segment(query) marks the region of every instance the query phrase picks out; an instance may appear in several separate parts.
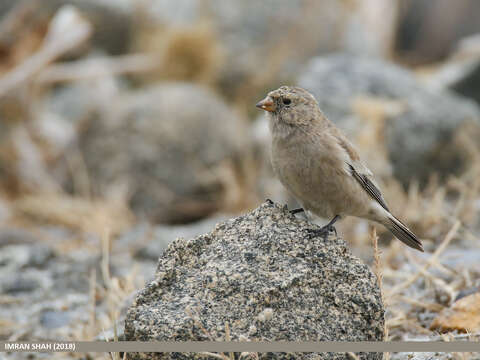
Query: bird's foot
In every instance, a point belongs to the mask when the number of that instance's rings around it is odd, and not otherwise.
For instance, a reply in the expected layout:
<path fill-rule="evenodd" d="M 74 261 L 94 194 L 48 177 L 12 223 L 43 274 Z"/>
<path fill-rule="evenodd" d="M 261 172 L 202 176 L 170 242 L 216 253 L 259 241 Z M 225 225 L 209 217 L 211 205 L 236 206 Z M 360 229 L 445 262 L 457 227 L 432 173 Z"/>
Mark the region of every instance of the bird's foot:
<path fill-rule="evenodd" d="M 337 237 L 337 232 L 335 226 L 334 228 L 334 223 L 342 217 L 339 215 L 335 215 L 333 219 L 326 225 L 319 229 L 315 229 L 309 230 L 310 236 L 310 238 L 317 236 L 321 236 L 325 238 L 327 237 L 331 230 L 332 231 L 333 231 Z"/>
<path fill-rule="evenodd" d="M 308 235 L 310 239 L 312 239 L 316 237 L 321 237 L 325 239 L 326 239 L 330 232 L 334 232 L 337 237 L 337 232 L 335 226 L 328 224 L 319 229 L 307 229 Z"/>

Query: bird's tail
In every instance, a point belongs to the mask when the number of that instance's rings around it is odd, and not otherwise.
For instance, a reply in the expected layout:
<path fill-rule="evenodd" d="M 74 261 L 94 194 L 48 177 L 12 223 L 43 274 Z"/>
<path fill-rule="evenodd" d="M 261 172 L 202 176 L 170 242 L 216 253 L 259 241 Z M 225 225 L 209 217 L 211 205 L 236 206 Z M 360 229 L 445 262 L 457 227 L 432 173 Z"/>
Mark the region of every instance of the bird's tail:
<path fill-rule="evenodd" d="M 398 219 L 394 215 L 389 214 L 388 218 L 383 223 L 392 234 L 398 239 L 410 247 L 411 247 L 420 251 L 424 251 L 422 244 L 416 235 L 410 230 Z"/>

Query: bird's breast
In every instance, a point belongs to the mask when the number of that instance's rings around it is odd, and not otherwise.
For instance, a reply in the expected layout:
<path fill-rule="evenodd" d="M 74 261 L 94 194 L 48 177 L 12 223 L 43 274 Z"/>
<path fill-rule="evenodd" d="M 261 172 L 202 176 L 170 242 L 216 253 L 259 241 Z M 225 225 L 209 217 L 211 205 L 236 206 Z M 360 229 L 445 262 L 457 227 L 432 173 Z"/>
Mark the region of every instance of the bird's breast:
<path fill-rule="evenodd" d="M 306 194 L 312 191 L 312 186 L 314 185 L 313 176 L 317 176 L 321 174 L 313 175 L 318 172 L 315 168 L 314 156 L 308 153 L 307 148 L 300 143 L 280 141 L 273 142 L 271 155 L 272 165 L 274 171 L 284 186 L 293 193 L 293 195 L 300 199 L 304 198 Z"/>
<path fill-rule="evenodd" d="M 343 215 L 351 200 L 344 188 L 349 186 L 351 181 L 345 172 L 340 160 L 329 155 L 328 151 L 322 151 L 322 143 L 316 143 L 314 147 L 307 143 L 296 142 L 274 141 L 272 145 L 272 165 L 275 172 L 281 182 L 302 204 L 306 208 L 321 217 L 330 217 L 338 214 Z"/>

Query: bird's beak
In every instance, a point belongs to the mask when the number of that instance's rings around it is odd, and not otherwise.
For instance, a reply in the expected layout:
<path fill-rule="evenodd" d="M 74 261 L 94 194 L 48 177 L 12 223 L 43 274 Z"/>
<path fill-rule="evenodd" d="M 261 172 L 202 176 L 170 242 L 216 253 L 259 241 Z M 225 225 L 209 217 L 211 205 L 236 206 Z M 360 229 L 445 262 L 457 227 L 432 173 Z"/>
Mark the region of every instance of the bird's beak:
<path fill-rule="evenodd" d="M 271 112 L 275 111 L 275 105 L 273 101 L 270 97 L 267 96 L 267 97 L 256 104 L 256 108 L 257 107 L 266 111 Z"/>

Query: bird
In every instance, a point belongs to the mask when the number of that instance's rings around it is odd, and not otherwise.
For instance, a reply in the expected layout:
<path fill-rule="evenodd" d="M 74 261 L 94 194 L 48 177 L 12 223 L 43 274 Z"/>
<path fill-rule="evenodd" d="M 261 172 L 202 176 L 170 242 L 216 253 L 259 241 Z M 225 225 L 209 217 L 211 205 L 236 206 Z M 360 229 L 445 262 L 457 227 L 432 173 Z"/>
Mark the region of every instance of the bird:
<path fill-rule="evenodd" d="M 309 215 L 314 215 L 332 220 L 314 233 L 324 235 L 335 229 L 333 225 L 336 221 L 347 216 L 353 216 L 366 219 L 383 225 L 398 239 L 410 247 L 424 252 L 421 241 L 405 224 L 392 214 L 371 172 L 361 159 L 357 150 L 340 129 L 333 124 L 322 112 L 317 101 L 312 94 L 302 88 L 294 86 L 282 86 L 268 93 L 268 95 L 255 105 L 266 112 L 272 137 L 271 161 L 274 172 L 282 184 L 301 204 L 301 208 L 292 210 L 292 214 L 304 211 Z"/>

